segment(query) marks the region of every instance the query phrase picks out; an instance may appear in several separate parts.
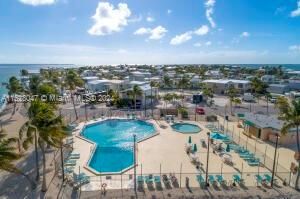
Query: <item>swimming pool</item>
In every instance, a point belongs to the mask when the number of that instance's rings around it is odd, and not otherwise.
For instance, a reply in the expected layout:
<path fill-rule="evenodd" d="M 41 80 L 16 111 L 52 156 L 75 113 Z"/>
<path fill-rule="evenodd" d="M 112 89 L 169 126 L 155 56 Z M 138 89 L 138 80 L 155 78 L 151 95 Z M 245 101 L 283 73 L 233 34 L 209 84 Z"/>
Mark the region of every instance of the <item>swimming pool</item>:
<path fill-rule="evenodd" d="M 139 120 L 111 119 L 107 120 L 93 124 L 88 125 L 82 130 L 81 136 L 94 142 L 98 145 L 92 157 L 89 162 L 89 167 L 96 171 L 100 173 L 109 173 L 120 172 L 123 170 L 128 168 L 133 165 L 133 136 L 135 133 L 137 141 L 140 141 L 154 135 L 156 131 L 153 125 L 147 122 Z"/>
<path fill-rule="evenodd" d="M 178 132 L 183 133 L 189 134 L 190 133 L 197 133 L 201 131 L 201 128 L 198 126 L 194 124 L 186 123 L 176 123 L 172 125 L 171 124 L 172 129 Z"/>

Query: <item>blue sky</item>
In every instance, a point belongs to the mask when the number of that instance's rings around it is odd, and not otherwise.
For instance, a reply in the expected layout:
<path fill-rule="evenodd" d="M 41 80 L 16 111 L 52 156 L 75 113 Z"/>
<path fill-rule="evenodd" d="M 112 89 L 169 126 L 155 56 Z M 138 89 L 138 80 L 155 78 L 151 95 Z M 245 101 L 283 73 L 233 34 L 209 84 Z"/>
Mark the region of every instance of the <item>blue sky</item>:
<path fill-rule="evenodd" d="M 130 0 L 120 1 L 112 0 L 108 1 L 92 0 L 0 0 L 0 63 L 62 63 L 85 64 L 152 64 L 243 63 L 300 63 L 300 0 Z"/>

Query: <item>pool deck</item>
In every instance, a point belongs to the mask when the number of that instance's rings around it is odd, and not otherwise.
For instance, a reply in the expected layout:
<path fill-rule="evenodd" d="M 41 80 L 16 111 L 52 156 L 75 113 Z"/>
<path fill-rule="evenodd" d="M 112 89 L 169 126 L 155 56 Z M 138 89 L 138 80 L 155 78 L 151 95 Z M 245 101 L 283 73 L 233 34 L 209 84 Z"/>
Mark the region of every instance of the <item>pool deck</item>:
<path fill-rule="evenodd" d="M 200 133 L 194 134 L 183 134 L 174 131 L 169 124 L 164 121 L 146 120 L 155 125 L 159 132 L 159 135 L 153 137 L 138 143 L 137 148 L 137 175 L 146 174 L 160 175 L 158 174 L 180 173 L 180 167 L 182 172 L 182 179 L 189 178 L 191 187 L 198 187 L 199 185 L 196 179 L 195 174 L 199 172 L 191 162 L 190 156 L 186 154 L 185 147 L 188 141 L 188 137 L 192 136 L 192 143 L 196 143 L 198 147 L 198 150 L 196 154 L 202 164 L 203 171 L 206 169 L 207 148 L 201 148 L 200 139 L 205 139 L 207 144 L 207 133 L 209 130 L 205 128 L 206 122 L 196 122 L 188 121 L 188 123 L 199 125 L 202 130 Z M 95 145 L 79 136 L 80 133 L 85 124 L 90 124 L 96 122 L 103 121 L 100 119 L 84 123 L 80 123 L 73 134 L 74 142 L 74 148 L 73 152 L 82 154 L 77 162 L 75 169 L 75 173 L 78 173 L 80 168 L 80 172 L 83 172 L 90 176 L 94 176 L 89 184 L 82 186 L 82 190 L 85 191 L 99 190 L 101 183 L 107 183 L 107 189 L 133 188 L 132 173 L 133 175 L 133 168 L 123 173 L 122 183 L 120 183 L 120 175 L 111 175 L 110 179 L 106 179 L 106 176 L 97 176 L 85 167 L 88 161 Z M 233 151 L 231 153 L 235 165 L 231 166 L 224 164 L 220 156 L 210 152 L 208 172 L 214 174 L 221 174 L 221 168 L 225 179 L 229 181 L 233 179 L 231 174 L 237 173 L 241 171 L 249 173 L 254 173 L 251 175 L 243 175 L 247 186 L 256 186 L 254 174 L 258 173 L 270 173 L 265 167 L 250 166 Z"/>

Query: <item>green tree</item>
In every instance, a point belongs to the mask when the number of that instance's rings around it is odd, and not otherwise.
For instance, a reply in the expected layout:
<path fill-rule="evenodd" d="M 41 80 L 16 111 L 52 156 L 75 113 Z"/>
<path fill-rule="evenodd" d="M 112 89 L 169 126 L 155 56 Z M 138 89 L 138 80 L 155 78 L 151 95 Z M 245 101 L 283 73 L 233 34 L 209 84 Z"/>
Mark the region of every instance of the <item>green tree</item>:
<path fill-rule="evenodd" d="M 153 87 L 156 88 L 160 87 L 159 86 L 159 83 L 152 81 L 150 82 L 151 92 L 151 97 L 150 95 L 151 99 L 151 115 L 153 118 L 153 97 L 154 99 L 153 94 Z"/>
<path fill-rule="evenodd" d="M 237 96 L 238 92 L 238 90 L 232 85 L 230 85 L 226 91 L 227 94 L 229 98 L 231 111 L 231 115 L 233 115 L 233 104 Z"/>
<path fill-rule="evenodd" d="M 45 148 L 46 144 L 57 148 L 61 146 L 62 139 L 66 136 L 65 129 L 63 126 L 62 119 L 59 115 L 58 118 L 55 113 L 55 108 L 47 102 L 43 102 L 39 100 L 35 100 L 37 101 L 32 101 L 29 110 L 29 118 L 31 118 L 31 122 L 32 126 L 36 127 L 37 135 L 37 139 L 39 147 L 42 153 L 43 169 L 43 176 L 42 191 L 47 191 L 46 176 L 46 163 Z"/>
<path fill-rule="evenodd" d="M 22 157 L 19 153 L 15 152 L 17 151 L 14 145 L 16 143 L 17 139 L 15 138 L 6 138 L 7 134 L 5 133 L 3 129 L 1 130 L 0 131 L 0 170 L 3 170 L 12 173 L 18 174 L 24 176 L 30 183 L 32 188 L 35 188 L 36 184 L 23 172 L 15 166 L 13 162 L 21 158 Z"/>
<path fill-rule="evenodd" d="M 71 98 L 75 115 L 76 116 L 76 120 L 78 120 L 78 115 L 76 110 L 74 96 L 74 92 L 77 86 L 78 87 L 83 86 L 84 82 L 83 81 L 77 73 L 73 70 L 68 70 L 66 75 L 65 82 L 66 86 L 67 86 L 71 93 Z"/>
<path fill-rule="evenodd" d="M 127 93 L 129 97 L 130 97 L 134 100 L 134 104 L 135 110 L 136 112 L 136 101 L 137 97 L 142 96 L 143 93 L 141 89 L 138 85 L 134 85 L 132 89 L 133 90 L 128 91 L 128 93 Z"/>
<path fill-rule="evenodd" d="M 262 80 L 257 77 L 253 77 L 255 78 L 252 78 L 250 84 L 252 92 L 253 94 L 254 92 L 254 96 L 259 100 L 259 97 L 263 95 L 266 95 L 264 94 L 268 91 L 266 90 L 268 86 L 268 85 L 262 81 Z"/>
<path fill-rule="evenodd" d="M 173 84 L 173 82 L 170 78 L 170 77 L 165 75 L 163 78 L 163 87 L 166 88 L 171 88 Z"/>
<path fill-rule="evenodd" d="M 284 124 L 281 130 L 282 134 L 285 135 L 288 133 L 289 133 L 290 129 L 296 129 L 296 135 L 297 151 L 298 157 L 300 153 L 299 135 L 300 117 L 300 100 L 294 100 L 290 103 L 286 104 L 286 102 L 280 105 L 280 114 L 279 118 L 283 120 L 284 122 Z M 299 185 L 300 169 L 300 162 L 299 158 L 297 159 L 298 163 L 298 168 L 296 180 L 295 185 L 295 189 L 298 190 L 299 190 Z M 285 104 L 286 108 L 282 108 L 283 104 Z"/>
<path fill-rule="evenodd" d="M 29 83 L 29 90 L 30 94 L 35 95 L 39 94 L 38 93 L 38 89 L 40 85 L 40 84 L 42 81 L 40 77 L 38 76 L 34 76 L 30 78 Z"/>
<path fill-rule="evenodd" d="M 16 110 L 16 98 L 15 100 L 16 95 L 21 93 L 22 91 L 23 90 L 19 80 L 14 76 L 12 76 L 9 80 L 8 86 L 7 84 L 8 93 L 10 97 L 13 96 L 13 101 L 14 105 L 13 107 L 13 111 L 12 115 L 14 115 Z"/>
<path fill-rule="evenodd" d="M 22 76 L 28 76 L 28 70 L 24 69 L 23 69 L 20 71 L 21 75 Z"/>
<path fill-rule="evenodd" d="M 202 92 L 203 90 L 203 95 L 207 97 L 208 98 L 208 102 L 209 100 L 211 105 L 212 104 L 213 98 L 214 97 L 213 93 L 213 89 L 209 87 L 206 85 L 205 86 L 204 84 L 203 88 Z"/>

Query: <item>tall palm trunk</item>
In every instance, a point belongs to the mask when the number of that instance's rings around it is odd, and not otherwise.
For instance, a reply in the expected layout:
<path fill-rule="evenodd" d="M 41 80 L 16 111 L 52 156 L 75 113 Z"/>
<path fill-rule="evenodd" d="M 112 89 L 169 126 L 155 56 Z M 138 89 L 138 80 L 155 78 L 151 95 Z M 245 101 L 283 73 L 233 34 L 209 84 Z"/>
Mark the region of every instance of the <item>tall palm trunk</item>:
<path fill-rule="evenodd" d="M 298 158 L 297 156 L 298 161 L 297 159 L 298 163 L 298 168 L 295 184 L 295 189 L 298 190 L 299 190 L 299 185 L 300 171 L 299 166 L 300 168 L 300 162 L 299 157 Z M 299 136 L 299 126 L 298 124 L 296 128 L 297 144 L 298 156 L 299 156 L 300 153 L 300 149 Z"/>
<path fill-rule="evenodd" d="M 136 95 L 134 95 L 134 102 L 135 112 L 136 114 Z"/>
<path fill-rule="evenodd" d="M 48 191 L 47 190 L 46 174 L 46 160 L 45 149 L 45 145 L 43 141 L 39 141 L 41 142 L 39 144 L 42 152 L 43 168 L 43 178 L 42 187 L 41 191 L 44 192 Z"/>
<path fill-rule="evenodd" d="M 78 116 L 77 111 L 75 106 L 75 102 L 73 92 L 71 92 L 71 98 L 73 106 L 74 111 L 76 118 L 76 120 L 78 120 Z"/>
<path fill-rule="evenodd" d="M 39 181 L 40 177 L 39 169 L 39 165 L 38 150 L 37 135 L 36 128 L 34 133 L 35 139 L 34 137 L 35 141 L 34 142 L 35 146 L 35 156 L 36 172 L 36 181 Z"/>
<path fill-rule="evenodd" d="M 152 84 L 151 87 L 151 113 L 153 119 L 153 102 L 152 89 Z"/>

